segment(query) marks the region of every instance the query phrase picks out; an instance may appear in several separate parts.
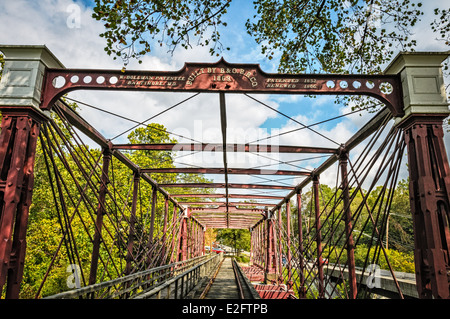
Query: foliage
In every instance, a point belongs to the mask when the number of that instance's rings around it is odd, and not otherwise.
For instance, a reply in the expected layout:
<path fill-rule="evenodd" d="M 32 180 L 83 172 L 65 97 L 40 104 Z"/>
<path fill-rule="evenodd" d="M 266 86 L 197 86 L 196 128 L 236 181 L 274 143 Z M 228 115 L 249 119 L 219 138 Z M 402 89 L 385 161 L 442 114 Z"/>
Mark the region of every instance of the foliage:
<path fill-rule="evenodd" d="M 271 58 L 277 53 L 281 52 L 280 69 L 286 72 L 313 72 L 322 71 L 330 73 L 364 73 L 381 72 L 380 66 L 386 61 L 391 59 L 395 49 L 405 50 L 414 47 L 415 41 L 410 38 L 410 28 L 416 24 L 422 12 L 420 11 L 421 3 L 417 4 L 409 0 L 347 1 L 332 0 L 328 1 L 301 2 L 286 0 L 258 0 L 254 1 L 257 14 L 253 16 L 254 21 L 249 19 L 246 24 L 248 31 L 262 47 L 262 53 Z"/>
<path fill-rule="evenodd" d="M 207 46 L 212 43 L 211 53 L 215 52 L 217 44 L 223 49 L 220 45 L 220 35 L 218 27 L 227 25 L 221 18 L 232 0 L 221 0 L 179 1 L 175 0 L 163 1 L 150 1 L 134 0 L 130 1 L 114 0 L 96 0 L 93 17 L 103 22 L 107 30 L 99 36 L 106 38 L 105 51 L 116 58 L 121 57 L 126 63 L 131 58 L 136 58 L 152 51 L 150 41 L 146 38 L 147 34 L 152 40 L 156 40 L 159 45 L 167 44 L 172 53 L 178 45 L 186 49 L 193 46 L 191 38 L 197 39 L 197 45 Z"/>
<path fill-rule="evenodd" d="M 43 127 L 38 141 L 35 164 L 33 197 L 27 234 L 28 245 L 21 293 L 20 298 L 35 298 L 35 296 L 46 296 L 68 290 L 67 281 L 70 274 L 67 270 L 68 265 L 77 264 L 81 271 L 81 286 L 86 285 L 89 279 L 90 266 L 98 198 L 98 185 L 101 172 L 101 150 L 75 143 L 74 130 L 53 113 L 53 125 Z M 120 276 L 125 268 L 131 204 L 130 191 L 133 179 L 133 175 L 127 167 L 113 157 L 110 166 L 108 192 L 106 198 L 99 266 L 97 282 L 104 281 Z M 134 235 L 134 254 L 136 261 L 141 258 L 147 244 L 141 238 L 149 238 L 149 228 L 151 221 L 148 213 L 151 201 L 152 186 L 142 180 L 139 184 L 136 216 L 137 222 Z M 124 154 L 139 166 L 145 168 L 174 166 L 172 152 L 135 151 Z M 165 130 L 164 126 L 157 124 L 149 124 L 130 133 L 128 137 L 131 143 L 160 143 L 175 142 Z M 153 238 L 158 239 L 163 235 L 164 198 L 158 191 Z M 176 173 L 169 176 L 151 176 L 159 182 L 176 182 L 177 178 Z M 173 205 L 169 203 L 169 221 L 173 218 Z M 94 178 L 88 178 L 82 167 L 93 173 Z M 166 236 L 167 242 L 171 242 L 171 231 Z M 45 277 L 45 285 L 40 286 Z M 99 165 L 94 164 L 100 158 Z M 82 188 L 84 195 L 80 196 Z"/>
<path fill-rule="evenodd" d="M 383 253 L 378 250 L 379 255 L 378 259 L 375 253 L 375 248 L 371 247 L 370 251 L 366 245 L 359 245 L 355 250 L 355 263 L 357 267 L 363 267 L 373 263 L 379 265 L 381 269 L 389 270 L 389 266 Z M 415 273 L 414 256 L 412 252 L 404 253 L 393 249 L 389 249 L 385 251 L 389 261 L 389 262 L 393 270 L 395 271 L 411 273 Z M 365 262 L 367 257 L 367 263 Z"/>
<path fill-rule="evenodd" d="M 251 259 L 247 256 L 242 254 L 234 257 L 235 258 L 237 262 L 244 263 L 248 263 L 250 260 Z"/>
<path fill-rule="evenodd" d="M 396 50 L 412 50 L 417 45 L 411 36 L 411 27 L 415 26 L 423 14 L 421 2 L 412 0 L 360 0 L 348 1 L 330 0 L 312 1 L 272 0 L 253 0 L 254 12 L 245 24 L 246 30 L 260 46 L 261 52 L 270 59 L 278 57 L 280 70 L 287 72 L 338 72 L 369 73 L 380 72 L 381 65 L 392 58 Z M 151 51 L 154 45 L 162 46 L 166 44 L 172 53 L 179 45 L 186 50 L 195 44 L 208 47 L 211 54 L 218 54 L 224 50 L 220 35 L 220 30 L 228 25 L 223 19 L 232 0 L 199 1 L 183 0 L 179 1 L 109 0 L 95 0 L 93 18 L 103 22 L 106 30 L 101 36 L 106 40 L 105 51 L 115 58 L 121 57 L 125 63 L 134 58 L 138 59 Z M 432 26 L 432 30 L 438 33 L 440 38 L 448 40 L 448 9 L 436 8 L 434 13 L 439 18 Z"/>
<path fill-rule="evenodd" d="M 222 244 L 233 247 L 239 255 L 240 249 L 246 250 L 250 250 L 250 242 L 251 238 L 249 230 L 244 229 L 218 229 L 217 234 L 217 240 L 221 242 Z"/>

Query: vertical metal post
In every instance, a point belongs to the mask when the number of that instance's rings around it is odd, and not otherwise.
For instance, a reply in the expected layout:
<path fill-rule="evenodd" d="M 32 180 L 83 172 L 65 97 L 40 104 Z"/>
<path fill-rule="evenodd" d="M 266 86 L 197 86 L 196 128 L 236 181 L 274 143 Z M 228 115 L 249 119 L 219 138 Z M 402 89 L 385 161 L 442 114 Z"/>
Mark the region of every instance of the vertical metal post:
<path fill-rule="evenodd" d="M 319 283 L 319 298 L 324 298 L 324 276 L 323 269 L 322 246 L 321 232 L 320 213 L 319 189 L 319 178 L 316 174 L 313 177 L 313 189 L 315 204 L 315 223 L 316 233 L 317 255 L 317 269 L 318 267 L 317 275 Z"/>
<path fill-rule="evenodd" d="M 169 204 L 169 200 L 166 196 L 164 206 L 163 232 L 162 239 L 162 246 L 163 244 L 162 250 L 162 254 L 161 252 L 162 258 L 166 258 L 166 254 L 167 242 L 166 244 L 167 238 L 167 234 L 168 220 Z"/>
<path fill-rule="evenodd" d="M 291 242 L 291 230 L 290 232 L 291 224 L 291 218 L 290 214 L 291 212 L 290 205 L 290 201 L 289 199 L 286 203 L 286 217 L 287 223 L 286 221 L 287 243 L 287 259 L 288 279 L 288 288 L 291 289 L 293 284 L 292 279 L 292 263 Z"/>
<path fill-rule="evenodd" d="M 397 126 L 403 129 L 408 150 L 409 186 L 410 203 L 414 228 L 416 284 L 420 298 L 450 298 L 450 233 L 449 229 L 450 217 L 450 170 L 443 140 L 443 131 L 442 126 L 443 120 L 450 115 L 449 106 L 442 69 L 442 63 L 450 56 L 448 52 L 407 52 L 399 54 L 383 73 L 388 74 L 397 74 L 401 80 L 403 100 L 404 117 L 396 120 Z"/>
<path fill-rule="evenodd" d="M 251 228 L 249 229 L 251 238 L 250 246 L 251 244 L 250 251 L 250 265 L 253 265 L 253 260 L 254 252 L 253 254 L 254 244 L 254 233 L 253 228 Z"/>
<path fill-rule="evenodd" d="M 350 299 L 356 299 L 357 293 L 357 287 L 355 267 L 354 246 L 354 242 L 352 234 L 352 215 L 350 207 L 350 201 L 348 179 L 347 167 L 348 157 L 348 152 L 342 149 L 340 153 L 339 163 L 341 174 L 343 198 L 345 227 L 347 246 L 346 244 L 347 253 L 348 275 L 349 290 L 350 294 L 349 295 Z"/>
<path fill-rule="evenodd" d="M 170 263 L 172 263 L 177 260 L 178 256 L 177 258 L 178 255 L 176 255 L 178 252 L 176 248 L 175 249 L 175 245 L 177 242 L 177 235 L 176 230 L 177 232 L 177 227 L 175 227 L 176 221 L 177 223 L 178 208 L 175 204 L 174 206 L 172 218 L 172 233 L 171 248 L 171 252 Z"/>
<path fill-rule="evenodd" d="M 297 204 L 298 226 L 298 230 L 299 248 L 298 246 L 299 254 L 299 261 L 298 263 L 299 267 L 298 272 L 299 270 L 299 277 L 300 281 L 299 286 L 299 298 L 306 298 L 305 276 L 304 272 L 305 268 L 304 261 L 304 253 L 303 240 L 302 207 L 302 201 L 301 197 L 302 191 L 300 188 L 297 193 Z"/>
<path fill-rule="evenodd" d="M 283 273 L 283 259 L 282 240 L 283 236 L 282 229 L 282 218 L 281 207 L 279 207 L 278 210 L 278 217 L 277 215 L 278 223 L 278 228 L 279 232 L 278 237 L 278 248 L 279 254 L 278 263 L 278 267 L 281 277 Z"/>
<path fill-rule="evenodd" d="M 129 227 L 129 231 L 127 247 L 127 252 L 126 263 L 125 274 L 127 275 L 131 273 L 131 263 L 133 259 L 133 251 L 135 236 L 136 236 L 135 229 L 136 216 L 137 202 L 138 193 L 140 177 L 140 172 L 134 172 L 133 184 L 132 205 L 131 209 Z"/>
<path fill-rule="evenodd" d="M 265 261 L 266 259 L 265 268 L 265 282 L 271 281 L 275 281 L 277 279 L 276 270 L 276 258 L 275 251 L 274 230 L 273 220 L 271 216 L 271 212 L 266 209 L 266 236 L 265 240 L 266 242 Z"/>
<path fill-rule="evenodd" d="M 415 241 L 415 256 L 416 282 L 420 298 L 429 298 L 446 299 L 450 298 L 450 233 L 449 229 L 450 217 L 450 169 L 443 141 L 442 117 L 428 117 L 414 116 L 405 127 L 405 138 L 408 149 L 408 153 L 410 180 L 410 202 L 413 218 Z"/>
<path fill-rule="evenodd" d="M 147 265 L 149 266 L 152 259 L 153 251 L 154 247 L 153 246 L 154 226 L 156 212 L 157 196 L 157 189 L 158 188 L 154 187 L 152 189 L 151 216 L 149 234 L 147 246 L 148 252 L 147 261 Z"/>
<path fill-rule="evenodd" d="M 101 243 L 103 219 L 103 215 L 106 213 L 105 200 L 106 200 L 107 186 L 109 182 L 108 174 L 111 157 L 111 150 L 108 148 L 103 148 L 103 163 L 99 196 L 98 205 L 96 213 L 96 217 L 95 230 L 93 241 L 93 247 L 91 259 L 91 264 L 89 280 L 89 285 L 95 284 L 97 275 L 100 245 Z"/>
<path fill-rule="evenodd" d="M 44 119 L 30 108 L 9 110 L 2 108 L 3 115 L 0 139 L 0 197 L 1 206 L 0 217 L 0 292 L 7 281 L 5 297 L 9 299 L 18 298 L 23 274 L 26 246 L 26 232 L 34 182 L 34 166 L 37 141 L 40 125 Z"/>
<path fill-rule="evenodd" d="M 187 248 L 188 227 L 187 223 L 190 213 L 189 208 L 187 208 L 187 210 L 183 219 L 182 219 L 180 227 L 181 227 L 180 231 L 180 235 L 178 243 L 178 247 L 177 252 L 178 250 L 177 257 L 177 261 L 184 261 L 188 259 L 188 246 Z"/>

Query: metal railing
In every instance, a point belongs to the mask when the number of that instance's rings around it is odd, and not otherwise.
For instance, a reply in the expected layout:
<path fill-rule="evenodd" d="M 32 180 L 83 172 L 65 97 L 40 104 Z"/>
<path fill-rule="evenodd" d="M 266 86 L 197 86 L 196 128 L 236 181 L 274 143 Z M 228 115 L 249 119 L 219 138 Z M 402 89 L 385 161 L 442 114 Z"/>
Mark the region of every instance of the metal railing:
<path fill-rule="evenodd" d="M 199 282 L 203 278 L 208 277 L 208 275 L 223 259 L 223 252 L 208 259 L 176 276 L 175 277 L 152 289 L 135 297 L 135 299 L 159 299 L 163 298 L 168 299 L 181 299 L 188 295 Z"/>
<path fill-rule="evenodd" d="M 237 262 L 233 257 L 232 263 L 235 274 L 237 284 L 239 292 L 239 295 L 240 299 L 260 299 L 260 296 L 251 282 L 250 282 L 245 274 L 242 269 Z"/>
<path fill-rule="evenodd" d="M 223 255 L 206 255 L 150 269 L 111 280 L 46 297 L 45 299 L 120 299 L 143 298 L 152 298 L 155 294 L 160 297 L 160 291 L 166 288 L 169 290 L 166 297 L 171 297 L 170 288 L 172 283 L 175 283 L 174 297 L 182 298 L 184 292 L 193 287 L 193 283 L 197 280 L 211 267 L 219 262 Z"/>

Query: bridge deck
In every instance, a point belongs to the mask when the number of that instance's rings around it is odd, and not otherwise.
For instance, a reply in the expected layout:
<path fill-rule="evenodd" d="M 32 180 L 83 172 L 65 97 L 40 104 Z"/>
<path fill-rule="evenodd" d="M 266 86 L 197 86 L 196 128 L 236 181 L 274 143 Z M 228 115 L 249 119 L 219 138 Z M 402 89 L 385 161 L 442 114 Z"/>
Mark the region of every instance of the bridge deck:
<path fill-rule="evenodd" d="M 232 264 L 232 258 L 225 258 L 218 273 L 205 298 L 206 299 L 239 299 L 238 289 Z"/>

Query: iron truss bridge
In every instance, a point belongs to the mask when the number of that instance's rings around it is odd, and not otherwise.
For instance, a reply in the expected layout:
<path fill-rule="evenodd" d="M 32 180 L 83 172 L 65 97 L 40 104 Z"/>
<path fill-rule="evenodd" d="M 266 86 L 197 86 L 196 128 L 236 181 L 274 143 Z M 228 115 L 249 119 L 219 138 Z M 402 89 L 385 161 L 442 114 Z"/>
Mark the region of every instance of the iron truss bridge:
<path fill-rule="evenodd" d="M 6 57 L 0 85 L 0 108 L 2 115 L 0 142 L 0 194 L 1 198 L 0 241 L 0 285 L 3 298 L 153 298 L 214 298 L 216 286 L 233 279 L 237 298 L 319 299 L 326 298 L 356 299 L 383 296 L 391 298 L 449 298 L 450 258 L 449 212 L 450 202 L 450 171 L 444 143 L 442 122 L 449 114 L 440 65 L 448 54 L 436 52 L 400 53 L 382 75 L 266 74 L 256 64 L 232 64 L 222 59 L 216 63 L 187 63 L 177 72 L 68 69 L 44 46 L 4 46 L 0 49 Z M 279 110 L 260 97 L 264 95 L 343 95 L 370 97 L 371 106 L 376 104 L 378 111 L 349 138 L 324 134 L 317 125 L 367 111 L 361 108 L 343 115 L 307 125 Z M 123 106 L 125 116 L 70 96 L 78 90 L 157 92 L 184 99 L 148 117 L 135 119 L 131 105 Z M 396 272 L 395 259 L 386 240 L 392 203 L 402 170 L 408 163 L 409 190 L 403 218 L 413 224 L 414 244 L 409 247 L 414 256 L 414 270 L 409 274 Z M 292 124 L 292 130 L 241 142 L 229 141 L 231 112 L 244 112 L 235 96 L 285 118 Z M 209 105 L 203 112 L 218 115 L 220 136 L 214 143 L 185 137 L 153 124 L 162 114 L 182 113 L 185 106 L 200 102 L 206 95 Z M 210 245 L 209 229 L 242 229 L 250 231 L 251 245 L 247 263 L 239 263 L 219 254 L 208 254 L 204 247 Z M 83 117 L 79 108 L 119 119 L 131 127 L 112 138 L 106 137 Z M 115 139 L 143 126 L 160 139 L 114 144 Z M 301 136 L 294 145 L 272 143 L 275 137 L 298 132 L 314 136 L 315 145 L 303 145 Z M 258 165 L 236 165 L 235 155 L 259 158 Z M 213 163 L 200 160 L 184 164 L 183 159 L 196 154 L 216 157 Z M 334 185 L 323 185 L 320 180 L 333 175 Z"/>

